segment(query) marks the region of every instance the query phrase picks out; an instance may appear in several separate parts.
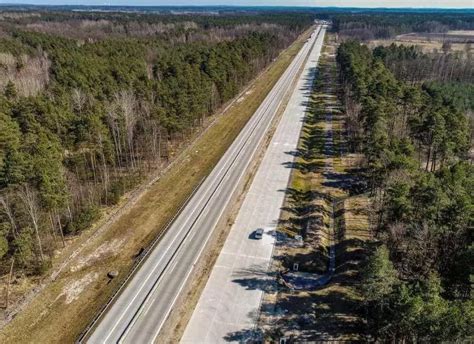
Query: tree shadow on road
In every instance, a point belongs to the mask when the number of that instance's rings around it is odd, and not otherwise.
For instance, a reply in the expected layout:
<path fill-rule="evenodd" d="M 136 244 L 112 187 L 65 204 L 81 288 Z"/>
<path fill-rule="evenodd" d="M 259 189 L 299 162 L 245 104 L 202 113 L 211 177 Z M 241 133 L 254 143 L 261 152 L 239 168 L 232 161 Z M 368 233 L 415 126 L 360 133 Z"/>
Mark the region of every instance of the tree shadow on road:
<path fill-rule="evenodd" d="M 223 338 L 227 342 L 251 343 L 259 343 L 263 337 L 263 331 L 259 329 L 252 328 L 246 329 L 245 329 L 229 333 Z"/>
<path fill-rule="evenodd" d="M 233 279 L 232 282 L 236 283 L 245 288 L 245 290 L 260 290 L 266 292 L 275 292 L 276 288 L 275 279 L 275 274 L 268 271 L 266 266 L 260 265 L 255 264 L 250 267 L 236 271 L 232 275 Z"/>

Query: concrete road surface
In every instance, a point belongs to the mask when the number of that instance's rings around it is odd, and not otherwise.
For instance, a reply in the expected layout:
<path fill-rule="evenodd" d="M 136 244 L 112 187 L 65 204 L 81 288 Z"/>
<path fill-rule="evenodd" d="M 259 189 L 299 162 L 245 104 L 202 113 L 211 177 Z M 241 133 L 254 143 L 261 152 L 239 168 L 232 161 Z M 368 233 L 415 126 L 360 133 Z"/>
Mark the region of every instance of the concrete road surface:
<path fill-rule="evenodd" d="M 291 167 L 296 149 L 309 99 L 325 32 L 324 27 L 320 33 L 280 122 L 255 176 L 212 272 L 183 336 L 181 343 L 204 343 L 243 342 L 253 338 L 263 292 L 275 285 L 267 273 L 271 261 L 275 238 L 275 229 L 279 218 L 291 172 Z M 263 240 L 254 240 L 252 233 L 258 228 L 264 228 Z"/>
<path fill-rule="evenodd" d="M 303 47 L 236 139 L 172 224 L 166 233 L 139 267 L 136 272 L 90 330 L 86 334 L 82 341 L 90 343 L 151 343 L 155 341 L 176 300 L 189 277 L 216 225 L 225 210 L 239 183 L 246 174 L 248 167 L 265 135 L 284 97 L 289 91 L 301 67 L 311 51 L 318 35 L 314 34 Z"/>

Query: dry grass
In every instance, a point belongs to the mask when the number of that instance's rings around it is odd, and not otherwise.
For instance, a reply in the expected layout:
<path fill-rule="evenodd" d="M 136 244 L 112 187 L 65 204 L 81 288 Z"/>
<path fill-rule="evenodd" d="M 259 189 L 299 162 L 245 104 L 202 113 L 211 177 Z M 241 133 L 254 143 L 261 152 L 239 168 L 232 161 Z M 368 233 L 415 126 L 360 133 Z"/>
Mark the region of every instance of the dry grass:
<path fill-rule="evenodd" d="M 470 36 L 474 36 L 474 30 L 450 30 L 446 33 L 449 35 L 457 35 Z"/>
<path fill-rule="evenodd" d="M 118 270 L 121 276 L 125 276 L 134 262 L 134 257 L 141 247 L 145 247 L 164 227 L 199 182 L 208 174 L 254 112 L 299 50 L 307 36 L 306 33 L 279 57 L 253 84 L 246 98 L 230 107 L 223 116 L 219 116 L 210 128 L 178 159 L 173 167 L 155 183 L 149 187 L 148 191 L 124 214 L 105 231 L 87 241 L 81 255 L 82 259 L 87 256 L 96 257 L 98 248 L 105 243 L 110 243 L 114 240 L 121 240 L 113 252 L 108 251 L 97 258 L 89 259 L 93 263 L 81 265 L 79 269 L 67 269 L 53 282 L 48 285 L 0 334 L 0 343 L 69 343 L 74 341 L 82 330 L 90 321 L 97 311 L 108 299 L 120 282 L 120 277 L 109 283 L 106 273 L 111 270 Z M 69 304 L 66 303 L 67 291 L 76 285 L 79 280 L 84 280 L 87 275 L 87 283 Z M 70 266 L 78 267 L 78 258 L 71 260 Z M 78 244 L 84 243 L 78 240 Z"/>
<path fill-rule="evenodd" d="M 420 47 L 424 53 L 431 53 L 435 51 L 442 51 L 443 42 L 439 41 L 431 41 L 419 39 L 410 39 L 404 38 L 403 40 L 397 39 L 375 40 L 370 41 L 367 45 L 371 48 L 374 48 L 378 46 L 388 46 L 394 43 L 397 45 L 416 46 Z M 452 43 L 450 50 L 453 52 L 465 52 L 467 48 L 467 43 Z"/>

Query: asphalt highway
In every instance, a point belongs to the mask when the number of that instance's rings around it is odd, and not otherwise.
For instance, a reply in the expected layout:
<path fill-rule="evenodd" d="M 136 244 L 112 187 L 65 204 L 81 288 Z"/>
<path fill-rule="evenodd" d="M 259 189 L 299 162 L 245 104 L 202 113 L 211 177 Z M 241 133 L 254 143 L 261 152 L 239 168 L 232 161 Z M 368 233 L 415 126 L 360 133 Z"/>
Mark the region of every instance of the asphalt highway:
<path fill-rule="evenodd" d="M 222 249 L 181 340 L 181 344 L 220 343 L 230 342 L 251 343 L 262 341 L 257 325 L 264 292 L 274 293 L 275 288 L 275 278 L 270 269 L 276 237 L 276 230 L 297 151 L 298 142 L 307 110 L 311 100 L 312 90 L 324 37 L 325 28 L 323 27 L 309 56 L 273 136 L 248 190 Z M 259 228 L 264 230 L 261 239 L 256 239 L 254 233 Z"/>
<path fill-rule="evenodd" d="M 154 343 L 183 288 L 188 280 L 219 220 L 222 216 L 239 184 L 248 171 L 248 168 L 265 136 L 285 96 L 291 91 L 291 87 L 298 76 L 300 70 L 314 46 L 320 30 L 319 26 L 308 41 L 307 41 L 241 132 L 169 228 L 164 236 L 154 247 L 129 281 L 99 319 L 97 323 L 86 335 L 83 341 L 89 343 Z"/>

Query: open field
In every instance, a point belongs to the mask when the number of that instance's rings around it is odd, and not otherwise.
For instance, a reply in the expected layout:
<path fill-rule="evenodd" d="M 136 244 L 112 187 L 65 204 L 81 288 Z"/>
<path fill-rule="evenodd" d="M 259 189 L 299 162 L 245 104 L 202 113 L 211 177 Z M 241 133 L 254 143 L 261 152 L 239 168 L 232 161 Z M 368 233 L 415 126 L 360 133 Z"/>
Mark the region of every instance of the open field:
<path fill-rule="evenodd" d="M 380 45 L 387 46 L 393 43 L 398 45 L 419 46 L 423 52 L 428 53 L 438 51 L 442 51 L 444 42 L 450 42 L 450 52 L 468 52 L 472 53 L 474 50 L 473 44 L 474 40 L 474 31 L 450 31 L 446 33 L 425 33 L 427 34 L 419 33 L 414 33 L 399 35 L 392 39 L 385 39 L 373 40 L 368 43 L 369 47 L 373 48 Z"/>
<path fill-rule="evenodd" d="M 378 46 L 388 46 L 394 43 L 398 45 L 415 46 L 419 46 L 424 53 L 431 53 L 437 51 L 442 51 L 443 42 L 416 40 L 399 40 L 396 39 L 392 40 L 373 40 L 368 43 L 369 48 L 374 48 Z M 467 48 L 467 44 L 461 43 L 452 43 L 450 49 L 454 52 L 465 52 Z M 473 48 L 470 48 L 469 51 L 473 51 Z"/>
<path fill-rule="evenodd" d="M 361 268 L 370 239 L 368 220 L 368 199 L 366 195 L 357 193 L 358 169 L 361 157 L 347 152 L 344 130 L 344 117 L 336 95 L 335 45 L 333 36 L 329 36 L 320 64 L 319 76 L 316 82 L 310 111 L 307 116 L 300 140 L 299 148 L 292 173 L 292 179 L 288 189 L 286 203 L 282 211 L 280 230 L 286 233 L 293 232 L 304 236 L 304 247 L 282 244 L 276 248 L 273 268 L 276 275 L 291 268 L 294 262 L 299 263 L 299 271 L 317 276 L 325 274 L 329 263 L 329 248 L 333 236 L 336 247 L 336 271 L 328 285 L 309 290 L 291 290 L 279 283 L 265 295 L 260 322 L 266 340 L 273 341 L 283 336 L 295 341 L 346 340 L 362 340 L 365 332 L 365 323 L 361 308 L 361 297 L 357 287 Z"/>
<path fill-rule="evenodd" d="M 259 105 L 299 50 L 306 38 L 306 33 L 279 57 L 253 84 L 244 97 L 227 110 L 223 116 L 218 116 L 212 126 L 188 149 L 179 157 L 172 168 L 152 185 L 142 197 L 124 214 L 99 235 L 91 237 L 91 232 L 85 233 L 83 238 L 78 239 L 77 245 L 85 245 L 81 254 L 71 260 L 66 269 L 51 283 L 8 325 L 4 328 L 0 336 L 0 342 L 40 342 L 57 343 L 72 342 L 87 324 L 120 283 L 120 278 L 109 281 L 106 275 L 109 270 L 118 270 L 123 277 L 133 264 L 137 253 L 159 234 L 191 192 L 210 171 Z"/>
<path fill-rule="evenodd" d="M 474 30 L 451 30 L 446 33 L 449 35 L 458 35 L 467 36 L 471 36 L 471 38 L 474 38 Z"/>
<path fill-rule="evenodd" d="M 400 35 L 395 38 L 398 40 L 410 40 L 433 41 L 439 41 L 443 42 L 445 41 L 463 43 L 474 43 L 474 34 L 470 31 L 463 31 L 449 31 L 445 33 L 412 33 Z"/>

